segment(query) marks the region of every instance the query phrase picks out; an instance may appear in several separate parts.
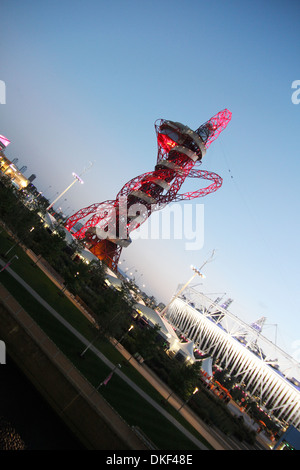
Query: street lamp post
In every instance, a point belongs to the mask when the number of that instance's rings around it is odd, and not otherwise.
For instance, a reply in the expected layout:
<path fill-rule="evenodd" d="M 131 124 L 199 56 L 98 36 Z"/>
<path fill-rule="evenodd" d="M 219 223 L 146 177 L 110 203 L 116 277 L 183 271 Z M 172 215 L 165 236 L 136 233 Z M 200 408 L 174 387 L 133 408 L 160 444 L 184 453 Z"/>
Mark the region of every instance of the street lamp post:
<path fill-rule="evenodd" d="M 108 376 L 94 389 L 90 395 L 90 397 L 103 385 L 107 385 L 107 384 L 113 375 L 115 371 L 117 368 L 121 368 L 121 364 L 117 364 L 112 370 Z M 62 411 L 61 413 L 64 413 L 66 409 L 70 407 L 81 395 L 79 392 L 65 407 Z"/>
<path fill-rule="evenodd" d="M 8 250 L 4 255 L 5 258 L 11 250 L 16 247 L 21 243 L 20 239 L 18 242 L 11 246 Z"/>
<path fill-rule="evenodd" d="M 80 176 L 73 172 L 72 175 L 74 179 L 72 183 L 53 201 L 47 208 L 46 210 L 49 211 L 53 206 L 68 190 L 78 181 L 82 184 L 83 184 L 83 180 L 81 179 L 81 175 L 83 175 L 93 164 L 91 161 L 89 167 L 84 169 Z"/>
<path fill-rule="evenodd" d="M 132 324 L 130 327 L 117 342 L 115 345 L 116 347 L 120 342 L 121 344 L 121 342 L 124 338 L 134 327 Z"/>
<path fill-rule="evenodd" d="M 191 266 L 191 268 L 194 272 L 193 276 L 190 278 L 171 300 L 168 304 L 162 311 L 160 315 L 162 316 L 160 317 L 164 317 L 167 311 L 170 306 L 179 296 L 193 280 L 198 274 L 201 278 L 205 278 L 205 276 L 201 271 L 202 268 L 213 258 L 215 250 L 213 250 L 212 254 L 202 265 L 202 266 L 198 269 L 193 266 Z"/>
<path fill-rule="evenodd" d="M 98 332 L 97 334 L 92 341 L 89 342 L 89 343 L 84 350 L 80 353 L 80 357 L 83 357 L 84 355 L 97 339 L 100 337 L 101 333 L 102 332 Z"/>
<path fill-rule="evenodd" d="M 0 271 L 1 272 L 5 270 L 12 262 L 14 258 L 18 259 L 18 256 L 16 255 L 14 255 L 7 263 Z"/>
<path fill-rule="evenodd" d="M 194 395 L 199 391 L 198 387 L 196 387 L 193 392 L 186 401 L 182 404 L 178 410 L 179 411 L 189 402 L 193 395 Z"/>
<path fill-rule="evenodd" d="M 101 331 L 98 331 L 97 335 L 95 336 L 93 340 L 89 342 L 85 349 L 80 353 L 80 357 L 83 357 L 85 353 L 89 350 L 96 340 L 102 335 Z M 133 327 L 133 325 L 131 325 L 131 326 L 128 330 L 121 338 L 116 344 L 116 345 L 122 341 L 124 337 Z M 118 312 L 112 319 L 110 322 L 111 323 L 119 314 Z"/>
<path fill-rule="evenodd" d="M 11 250 L 21 244 L 21 242 L 20 238 L 18 242 L 17 242 L 8 249 L 8 251 L 2 256 L 6 257 Z M 25 242 L 26 244 L 28 234 L 25 234 L 23 239 Z M 29 231 L 30 234 L 34 229 L 35 231 L 35 228 L 33 225 Z"/>
<path fill-rule="evenodd" d="M 112 370 L 108 376 L 96 387 L 96 391 L 97 390 L 103 385 L 107 385 L 107 384 L 112 377 L 114 373 L 117 368 L 121 368 L 121 365 L 119 364 L 117 364 Z"/>
<path fill-rule="evenodd" d="M 77 175 L 74 172 L 73 175 L 74 179 L 73 181 L 59 196 L 48 206 L 46 210 L 49 211 L 53 206 L 68 190 L 78 181 L 80 181 L 81 184 L 83 184 L 83 180 Z"/>

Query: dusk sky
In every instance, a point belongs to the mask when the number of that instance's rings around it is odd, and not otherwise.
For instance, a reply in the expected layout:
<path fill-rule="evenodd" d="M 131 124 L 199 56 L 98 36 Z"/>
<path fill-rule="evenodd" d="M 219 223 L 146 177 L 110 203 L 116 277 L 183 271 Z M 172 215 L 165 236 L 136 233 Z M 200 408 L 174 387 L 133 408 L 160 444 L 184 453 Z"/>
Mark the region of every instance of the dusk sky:
<path fill-rule="evenodd" d="M 134 177 L 154 169 L 157 155 L 157 145 L 154 124 L 160 118 L 181 122 L 194 130 L 219 111 L 227 107 L 232 113 L 232 121 L 208 150 L 200 168 L 220 174 L 224 183 L 216 193 L 181 205 L 182 217 L 186 216 L 181 239 L 175 239 L 175 227 L 170 226 L 170 239 L 138 237 L 121 255 L 122 267 L 132 268 L 140 285 L 144 283 L 146 292 L 167 303 L 179 284 L 187 281 L 191 275 L 190 264 L 200 267 L 215 249 L 215 258 L 203 268 L 207 279 L 195 281 L 196 288 L 215 298 L 220 292 L 233 299 L 230 310 L 248 323 L 267 316 L 264 334 L 274 341 L 276 323 L 278 344 L 300 361 L 300 312 L 299 279 L 300 251 L 299 142 L 300 106 L 300 95 L 291 85 L 300 78 L 299 61 L 299 3 L 295 1 L 166 1 L 113 0 L 109 1 L 31 1 L 1 0 L 1 79 L 6 85 L 5 103 L 0 104 L 0 133 L 12 141 L 5 152 L 10 159 L 19 158 L 18 166 L 27 165 L 26 177 L 36 173 L 35 186 L 52 200 L 71 183 L 73 171 L 79 174 L 93 161 L 93 167 L 83 175 L 84 185 L 75 184 L 59 203 L 69 215 L 90 204 L 113 199 L 125 183 Z M 199 242 L 195 249 L 187 249 L 188 238 L 197 227 Z M 201 187 L 201 180 L 187 179 L 183 188 L 186 192 Z M 172 205 L 158 214 L 161 219 L 167 221 Z M 188 214 L 193 214 L 189 230 Z"/>

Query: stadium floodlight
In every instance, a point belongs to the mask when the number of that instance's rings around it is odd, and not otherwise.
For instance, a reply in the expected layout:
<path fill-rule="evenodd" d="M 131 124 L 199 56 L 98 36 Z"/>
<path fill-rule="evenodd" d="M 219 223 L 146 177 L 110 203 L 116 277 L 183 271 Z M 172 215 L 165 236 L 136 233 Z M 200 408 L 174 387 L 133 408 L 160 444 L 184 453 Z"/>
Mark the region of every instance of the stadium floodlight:
<path fill-rule="evenodd" d="M 201 272 L 201 271 L 204 266 L 210 261 L 211 261 L 214 255 L 215 251 L 214 249 L 212 253 L 212 254 L 202 265 L 199 269 L 198 269 L 193 266 L 191 266 L 191 268 L 194 272 L 193 276 L 190 278 L 171 300 L 168 304 L 162 311 L 160 315 L 162 316 L 160 317 L 164 317 L 169 307 L 173 301 L 179 297 L 179 296 L 194 279 L 197 275 L 198 275 L 203 278 L 207 277 Z"/>
<path fill-rule="evenodd" d="M 79 182 L 82 184 L 84 183 L 82 179 L 81 180 L 81 175 L 79 176 L 74 172 L 73 171 L 72 175 L 74 179 L 72 183 L 53 201 L 47 208 L 46 210 L 49 211 L 58 200 L 77 182 Z M 90 162 L 90 166 L 83 171 L 82 174 L 86 172 L 86 171 L 94 164 Z"/>

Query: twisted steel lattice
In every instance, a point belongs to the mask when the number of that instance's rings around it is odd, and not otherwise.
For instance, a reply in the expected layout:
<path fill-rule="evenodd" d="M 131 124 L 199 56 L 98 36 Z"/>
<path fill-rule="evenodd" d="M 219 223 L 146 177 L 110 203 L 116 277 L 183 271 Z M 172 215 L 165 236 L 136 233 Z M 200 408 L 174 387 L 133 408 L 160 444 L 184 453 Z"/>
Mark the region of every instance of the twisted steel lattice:
<path fill-rule="evenodd" d="M 152 211 L 161 209 L 171 202 L 186 200 L 202 197 L 219 189 L 222 184 L 222 178 L 215 173 L 194 168 L 197 165 L 201 164 L 202 159 L 210 145 L 226 127 L 231 118 L 231 112 L 225 109 L 214 116 L 195 131 L 180 123 L 164 120 L 158 120 L 155 124 L 158 146 L 157 162 L 154 171 L 137 176 L 125 184 L 117 195 L 116 199 L 94 204 L 80 210 L 71 216 L 64 226 L 70 231 L 79 220 L 90 217 L 74 235 L 77 239 L 86 239 L 89 249 L 100 259 L 104 260 L 107 265 L 113 269 L 117 269 L 119 257 L 123 246 L 127 246 L 130 242 L 129 233 L 139 227 L 150 215 Z M 212 182 L 207 187 L 181 194 L 179 190 L 187 177 L 203 179 Z M 135 216 L 132 215 L 137 205 L 143 206 L 143 211 L 135 210 Z"/>

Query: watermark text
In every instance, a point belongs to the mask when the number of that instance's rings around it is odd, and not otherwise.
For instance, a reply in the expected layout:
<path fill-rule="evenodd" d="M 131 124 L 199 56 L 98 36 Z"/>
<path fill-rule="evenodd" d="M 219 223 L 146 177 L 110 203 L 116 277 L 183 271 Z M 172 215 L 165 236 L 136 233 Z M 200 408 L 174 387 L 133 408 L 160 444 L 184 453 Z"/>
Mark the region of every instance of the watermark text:
<path fill-rule="evenodd" d="M 293 104 L 299 104 L 300 102 L 300 80 L 294 80 L 292 83 L 291 88 L 296 90 L 292 93 L 291 100 Z"/>
<path fill-rule="evenodd" d="M 112 239 L 127 240 L 131 238 L 134 240 L 141 239 L 145 240 L 149 239 L 154 240 L 184 240 L 186 251 L 201 250 L 204 245 L 204 204 L 189 204 L 175 203 L 170 206 L 165 206 L 161 212 L 162 207 L 157 204 L 145 204 L 138 202 L 127 206 L 127 197 L 121 197 L 118 201 L 118 205 L 107 203 L 102 204 L 98 207 L 97 212 L 98 221 L 94 226 L 97 238 L 102 239 Z"/>
<path fill-rule="evenodd" d="M 0 80 L 0 104 L 6 104 L 6 85 L 4 81 L 2 80 Z"/>

